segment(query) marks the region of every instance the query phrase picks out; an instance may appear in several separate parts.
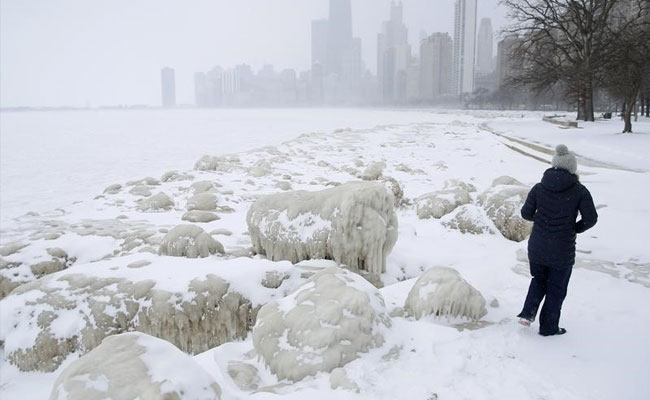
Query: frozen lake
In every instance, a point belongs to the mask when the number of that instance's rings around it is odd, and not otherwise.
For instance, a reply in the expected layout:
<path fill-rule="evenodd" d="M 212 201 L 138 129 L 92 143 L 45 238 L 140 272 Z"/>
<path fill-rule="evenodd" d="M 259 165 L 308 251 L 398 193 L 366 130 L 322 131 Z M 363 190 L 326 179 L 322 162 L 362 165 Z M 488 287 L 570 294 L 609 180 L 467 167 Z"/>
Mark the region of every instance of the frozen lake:
<path fill-rule="evenodd" d="M 0 219 L 4 222 L 30 211 L 39 212 L 65 206 L 75 201 L 85 200 L 101 192 L 106 186 L 116 182 L 148 176 L 159 178 L 164 172 L 173 169 L 191 169 L 197 159 L 206 154 L 215 155 L 245 151 L 282 142 L 308 132 L 328 132 L 342 128 L 363 129 L 380 125 L 425 122 L 436 118 L 430 112 L 351 109 L 305 109 L 215 110 L 186 109 L 172 110 L 135 110 L 16 112 L 3 112 L 0 116 L 0 180 L 2 187 L 0 198 Z"/>

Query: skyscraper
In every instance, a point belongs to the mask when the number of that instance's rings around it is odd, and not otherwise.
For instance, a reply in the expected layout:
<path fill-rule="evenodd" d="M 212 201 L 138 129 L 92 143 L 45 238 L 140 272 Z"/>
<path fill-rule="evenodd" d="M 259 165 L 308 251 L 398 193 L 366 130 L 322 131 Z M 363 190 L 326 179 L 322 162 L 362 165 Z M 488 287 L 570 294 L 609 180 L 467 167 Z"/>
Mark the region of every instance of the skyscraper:
<path fill-rule="evenodd" d="M 350 0 L 330 0 L 329 17 L 327 41 L 327 60 L 325 68 L 327 74 L 336 74 L 339 78 L 344 79 L 351 74 L 351 68 L 353 48 L 351 7 Z"/>
<path fill-rule="evenodd" d="M 454 74 L 453 78 L 455 87 L 455 92 L 458 94 L 469 93 L 473 92 L 476 40 L 477 0 L 456 0 L 455 7 L 454 48 Z"/>
<path fill-rule="evenodd" d="M 408 41 L 408 31 L 403 21 L 403 10 L 401 2 L 391 2 L 390 19 L 382 24 L 382 32 L 378 36 L 377 66 L 380 96 L 384 102 L 401 101 L 406 101 L 406 75 L 411 59 L 411 51 Z"/>
<path fill-rule="evenodd" d="M 161 81 L 162 103 L 163 107 L 173 107 L 176 105 L 175 86 L 175 71 L 171 68 L 166 67 L 161 70 Z"/>
<path fill-rule="evenodd" d="M 479 74 L 486 74 L 490 73 L 494 70 L 493 61 L 493 30 L 490 18 L 482 18 L 480 24 L 477 41 L 477 49 L 476 72 Z"/>
<path fill-rule="evenodd" d="M 327 19 L 320 19 L 318 20 L 313 20 L 311 27 L 311 62 L 312 66 L 317 63 L 318 63 L 324 66 L 327 62 L 328 48 L 328 35 L 329 25 Z"/>
<path fill-rule="evenodd" d="M 513 52 L 519 44 L 521 39 L 516 35 L 508 35 L 502 40 L 498 42 L 497 55 L 497 86 L 501 87 L 519 66 L 516 61 L 511 58 Z"/>
<path fill-rule="evenodd" d="M 421 41 L 420 50 L 420 96 L 422 100 L 429 101 L 439 96 L 451 94 L 453 89 L 452 84 L 453 44 L 451 37 L 446 33 L 435 33 Z"/>

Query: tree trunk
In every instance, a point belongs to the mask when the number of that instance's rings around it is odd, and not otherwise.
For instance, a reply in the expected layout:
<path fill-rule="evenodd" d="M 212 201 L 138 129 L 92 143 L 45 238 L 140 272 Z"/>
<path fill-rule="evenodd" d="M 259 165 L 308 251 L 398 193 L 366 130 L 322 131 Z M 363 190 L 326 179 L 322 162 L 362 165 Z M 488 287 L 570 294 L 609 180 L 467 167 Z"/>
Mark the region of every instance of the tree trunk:
<path fill-rule="evenodd" d="M 646 99 L 646 111 L 645 115 L 646 117 L 650 117 L 650 96 L 647 96 Z"/>
<path fill-rule="evenodd" d="M 629 99 L 626 103 L 626 107 L 623 113 L 624 124 L 624 128 L 623 133 L 632 133 L 632 117 L 633 111 L 636 105 L 636 96 Z"/>
<path fill-rule="evenodd" d="M 585 120 L 585 116 L 586 114 L 584 97 L 583 97 L 581 93 L 578 97 L 577 102 L 577 120 Z"/>
<path fill-rule="evenodd" d="M 590 82 L 585 90 L 585 121 L 589 121 L 591 122 L 595 121 L 594 110 L 593 87 Z"/>

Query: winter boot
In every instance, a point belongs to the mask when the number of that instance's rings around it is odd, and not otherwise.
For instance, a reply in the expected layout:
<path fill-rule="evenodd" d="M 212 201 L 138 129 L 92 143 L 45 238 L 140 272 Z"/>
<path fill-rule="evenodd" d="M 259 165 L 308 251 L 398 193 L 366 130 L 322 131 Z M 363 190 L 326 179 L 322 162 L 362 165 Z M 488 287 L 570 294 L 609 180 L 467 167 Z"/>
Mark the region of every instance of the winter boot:
<path fill-rule="evenodd" d="M 558 328 L 558 331 L 554 333 L 546 334 L 544 334 L 540 332 L 539 334 L 543 336 L 544 336 L 563 335 L 564 334 L 568 331 L 564 328 Z"/>
<path fill-rule="evenodd" d="M 530 327 L 531 325 L 534 321 L 534 319 L 530 319 L 522 317 L 519 320 L 519 324 L 520 324 L 526 327 Z"/>

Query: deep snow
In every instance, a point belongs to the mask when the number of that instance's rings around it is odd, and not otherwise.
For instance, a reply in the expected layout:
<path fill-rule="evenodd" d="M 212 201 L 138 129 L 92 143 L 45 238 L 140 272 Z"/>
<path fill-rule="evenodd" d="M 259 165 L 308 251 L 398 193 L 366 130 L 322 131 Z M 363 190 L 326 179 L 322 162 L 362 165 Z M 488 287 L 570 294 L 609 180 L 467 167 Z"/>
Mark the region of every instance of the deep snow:
<path fill-rule="evenodd" d="M 642 119 L 635 125 L 636 135 L 620 135 L 621 121 L 600 121 L 569 130 L 541 122 L 541 113 L 491 112 L 340 110 L 282 110 L 230 111 L 181 110 L 167 113 L 161 111 L 30 113 L 2 113 L 1 120 L 2 245 L 14 241 L 29 245 L 2 259 L 27 265 L 47 259 L 47 248 L 59 247 L 78 259 L 67 272 L 96 270 L 97 276 L 137 277 L 157 265 L 170 272 L 175 264 L 168 257 L 137 252 L 157 249 L 166 231 L 179 224 L 194 190 L 189 189 L 191 183 L 208 180 L 218 182 L 217 220 L 199 225 L 223 244 L 231 259 L 251 246 L 244 216 L 257 195 L 284 191 L 277 183 L 288 181 L 293 189 L 316 190 L 359 178 L 372 163 L 385 163 L 383 174 L 399 181 L 407 201 L 397 210 L 400 237 L 388 258 L 381 291 L 388 311 L 402 306 L 417 277 L 432 266 L 453 267 L 486 298 L 488 314 L 478 322 L 456 319 L 394 317 L 381 345 L 343 367 L 348 377 L 360 391 L 331 390 L 329 374 L 323 373 L 294 384 L 279 381 L 253 353 L 252 339 L 224 344 L 194 357 L 222 388 L 224 398 L 278 398 L 273 393 L 242 391 L 228 373 L 230 363 L 246 363 L 258 368 L 257 386 L 282 394 L 285 399 L 404 399 L 645 399 L 650 391 L 647 368 L 650 352 L 650 251 L 647 247 L 650 187 L 650 121 Z M 600 223 L 578 238 L 578 255 L 561 321 L 568 335 L 545 338 L 515 323 L 529 283 L 525 254 L 526 242 L 511 242 L 492 228 L 481 234 L 462 233 L 443 224 L 444 220 L 417 218 L 414 198 L 444 188 L 445 180 L 456 179 L 476 186 L 471 204 L 502 175 L 512 176 L 528 187 L 540 180 L 550 149 L 562 142 L 578 154 L 581 180 L 590 190 L 599 209 Z M 222 272 L 239 290 L 258 294 L 254 301 L 263 302 L 273 297 L 269 289 L 256 289 L 263 273 L 251 274 L 251 268 L 269 268 L 272 263 L 263 260 L 225 261 L 220 255 L 200 260 L 183 260 L 181 283 L 203 273 L 214 263 L 216 271 L 243 262 L 248 266 Z M 6 361 L 3 347 L 0 376 L 0 398 L 47 398 L 58 373 L 78 356 L 72 355 L 56 373 L 21 373 Z M 165 192 L 175 203 L 170 211 L 151 213 L 138 211 L 139 196 L 130 194 L 125 182 L 151 176 L 159 180 L 168 169 L 191 174 L 194 180 L 165 182 L 153 187 L 152 193 Z M 237 153 L 231 172 L 190 170 L 202 154 L 219 155 Z M 167 273 L 148 277 L 160 285 L 180 285 Z M 142 257 L 153 264 L 145 268 L 126 267 Z M 124 186 L 114 194 L 101 193 L 114 182 Z M 13 308 L 14 297 L 2 299 L 3 310 Z M 0 315 L 3 332 L 11 331 L 7 317 Z M 332 262 L 312 261 L 313 266 L 329 267 Z M 273 269 L 285 272 L 290 265 L 283 262 Z M 101 269 L 116 263 L 118 270 Z M 33 209 L 40 215 L 22 216 Z"/>

